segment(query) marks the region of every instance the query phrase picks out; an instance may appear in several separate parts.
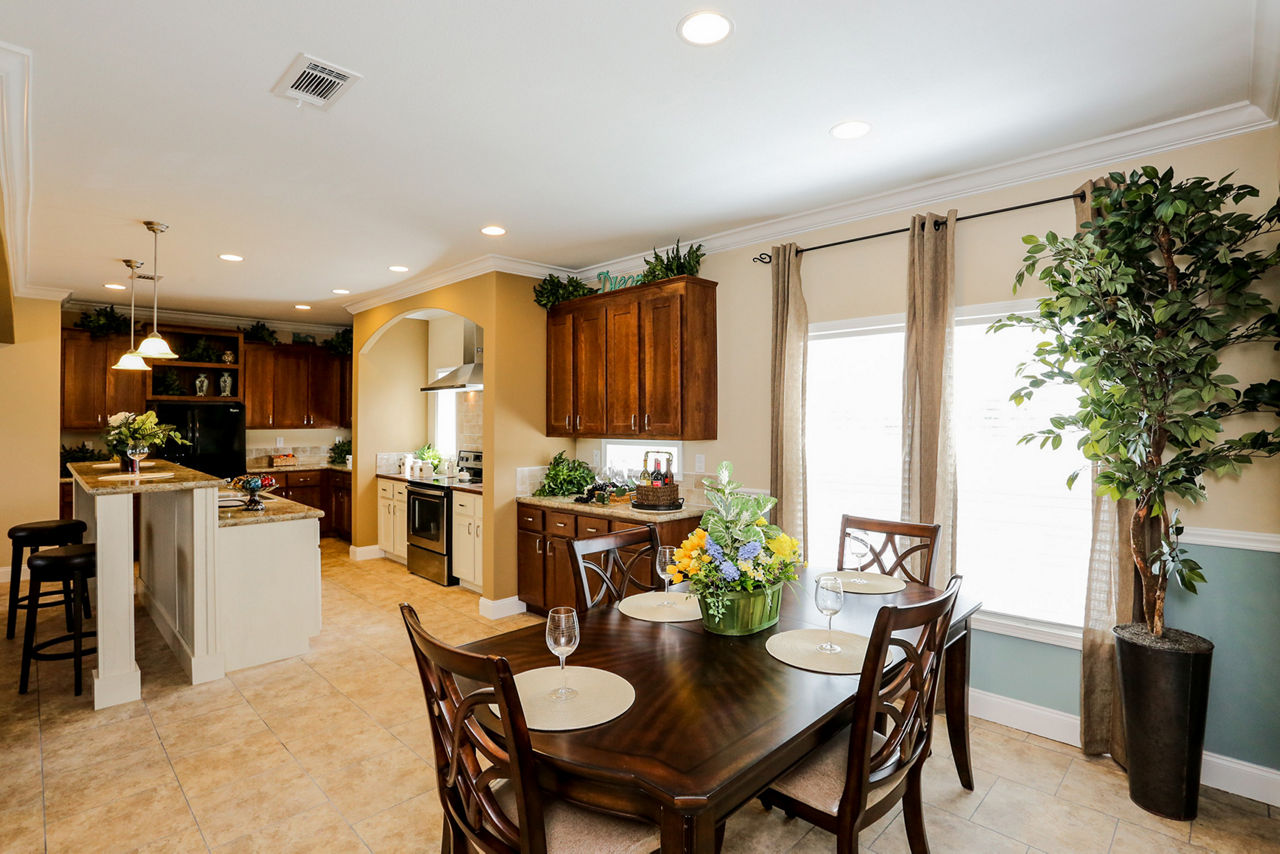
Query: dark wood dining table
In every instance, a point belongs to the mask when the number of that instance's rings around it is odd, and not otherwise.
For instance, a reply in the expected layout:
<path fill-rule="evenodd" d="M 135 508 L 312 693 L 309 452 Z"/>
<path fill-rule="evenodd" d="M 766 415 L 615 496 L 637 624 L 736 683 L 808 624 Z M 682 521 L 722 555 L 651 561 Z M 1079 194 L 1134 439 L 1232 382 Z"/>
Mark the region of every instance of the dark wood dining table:
<path fill-rule="evenodd" d="M 725 637 L 706 632 L 700 622 L 656 623 L 631 618 L 609 606 L 580 617 L 580 643 L 568 663 L 607 670 L 625 677 L 635 689 L 636 701 L 626 713 L 600 726 L 565 732 L 530 731 L 542 788 L 560 797 L 600 810 L 659 824 L 664 852 L 714 852 L 716 826 L 849 722 L 858 679 L 857 675 L 829 675 L 798 669 L 772 658 L 764 644 L 775 632 L 826 626 L 813 604 L 814 579 L 822 570 L 808 569 L 797 583 L 785 588 L 780 620 L 775 627 L 748 637 Z M 948 638 L 943 699 L 951 746 L 962 785 L 972 790 L 967 720 L 969 620 L 981 604 L 965 595 L 962 587 Z M 506 656 L 514 673 L 558 663 L 545 644 L 544 627 L 537 625 L 467 644 L 468 652 Z M 833 622 L 835 629 L 869 636 L 878 609 L 885 604 L 908 605 L 931 599 L 942 591 L 908 581 L 906 589 L 892 595 L 846 594 L 844 606 Z"/>

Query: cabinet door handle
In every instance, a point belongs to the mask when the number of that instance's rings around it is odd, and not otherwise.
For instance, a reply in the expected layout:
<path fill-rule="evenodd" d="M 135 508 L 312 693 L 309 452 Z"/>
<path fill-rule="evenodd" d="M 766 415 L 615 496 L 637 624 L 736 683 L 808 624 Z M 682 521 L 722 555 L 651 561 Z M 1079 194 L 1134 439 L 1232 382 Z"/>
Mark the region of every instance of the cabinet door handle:
<path fill-rule="evenodd" d="M 473 535 L 473 529 L 472 527 L 473 523 L 469 522 L 468 527 L 467 531 L 469 537 Z"/>
<path fill-rule="evenodd" d="M 631 429 L 634 431 L 637 427 L 637 415 L 633 413 L 631 416 Z"/>
<path fill-rule="evenodd" d="M 570 427 L 570 416 L 566 414 L 565 421 L 565 429 L 569 429 Z"/>
<path fill-rule="evenodd" d="M 575 429 L 581 430 L 581 416 L 577 414 L 576 419 Z"/>
<path fill-rule="evenodd" d="M 543 554 L 543 550 L 542 545 L 543 541 L 540 537 L 536 542 L 536 551 L 539 555 Z"/>
<path fill-rule="evenodd" d="M 649 429 L 650 417 L 649 413 L 646 413 L 644 420 L 644 428 L 646 431 Z"/>

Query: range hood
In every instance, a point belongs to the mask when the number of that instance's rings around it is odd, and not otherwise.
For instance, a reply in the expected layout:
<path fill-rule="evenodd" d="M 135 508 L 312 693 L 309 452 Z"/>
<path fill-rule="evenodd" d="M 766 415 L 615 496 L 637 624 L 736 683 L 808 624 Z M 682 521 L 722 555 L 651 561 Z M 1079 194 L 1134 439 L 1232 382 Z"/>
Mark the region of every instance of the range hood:
<path fill-rule="evenodd" d="M 472 321 L 463 321 L 463 364 L 421 388 L 425 392 L 465 390 L 483 390 L 483 334 L 481 329 Z"/>

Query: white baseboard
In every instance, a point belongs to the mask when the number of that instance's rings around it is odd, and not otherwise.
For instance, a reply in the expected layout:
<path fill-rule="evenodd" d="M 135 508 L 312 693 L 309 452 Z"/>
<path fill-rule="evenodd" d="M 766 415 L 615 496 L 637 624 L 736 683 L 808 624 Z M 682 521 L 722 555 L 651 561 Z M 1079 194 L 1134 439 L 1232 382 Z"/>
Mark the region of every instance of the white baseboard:
<path fill-rule="evenodd" d="M 478 605 L 478 609 L 481 616 L 493 620 L 525 612 L 525 605 L 518 597 L 514 596 L 498 600 L 491 600 L 481 596 Z"/>
<path fill-rule="evenodd" d="M 351 545 L 349 548 L 349 556 L 351 560 L 359 561 L 382 558 L 385 554 L 382 549 L 375 545 L 371 546 L 361 546 Z"/>
<path fill-rule="evenodd" d="M 970 712 L 972 716 L 1002 724 L 1076 747 L 1080 747 L 1079 716 L 972 688 L 969 692 Z M 1280 807 L 1280 770 L 1205 751 L 1203 758 L 1201 781 L 1204 785 Z"/>

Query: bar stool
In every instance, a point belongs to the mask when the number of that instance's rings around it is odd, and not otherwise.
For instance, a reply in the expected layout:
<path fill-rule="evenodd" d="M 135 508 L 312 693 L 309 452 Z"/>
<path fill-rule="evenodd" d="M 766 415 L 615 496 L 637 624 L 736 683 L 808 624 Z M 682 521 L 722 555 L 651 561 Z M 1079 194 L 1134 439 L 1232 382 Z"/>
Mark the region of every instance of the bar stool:
<path fill-rule="evenodd" d="M 15 635 L 16 618 L 20 605 L 27 603 L 28 595 L 20 596 L 19 592 L 24 554 L 24 549 L 30 549 L 32 556 L 41 548 L 80 544 L 87 527 L 82 520 L 44 520 L 15 525 L 9 529 L 8 536 L 12 542 L 12 561 L 7 618 L 6 639 L 13 639 Z M 65 604 L 68 632 L 72 627 L 72 601 L 69 583 L 64 586 L 60 597 L 51 601 L 39 603 L 38 607 L 54 607 Z M 56 596 L 59 591 L 49 590 L 43 593 L 47 596 Z M 86 616 L 91 616 L 91 612 L 86 611 Z"/>
<path fill-rule="evenodd" d="M 73 657 L 75 664 L 75 695 L 82 695 L 82 664 L 84 655 L 96 652 L 96 646 L 87 650 L 82 647 L 84 638 L 96 637 L 96 632 L 84 632 L 82 622 L 88 599 L 87 579 L 96 576 L 96 547 L 92 544 L 76 544 L 41 550 L 28 559 L 30 593 L 28 597 L 21 666 L 19 693 L 26 694 L 28 687 L 31 660 L 62 660 Z M 70 612 L 72 616 L 72 625 L 69 633 L 35 644 L 35 634 L 38 617 L 40 585 L 61 582 L 64 589 L 70 584 Z M 44 652 L 46 648 L 71 641 L 73 648 L 68 652 Z M 74 607 L 78 603 L 85 607 Z"/>

